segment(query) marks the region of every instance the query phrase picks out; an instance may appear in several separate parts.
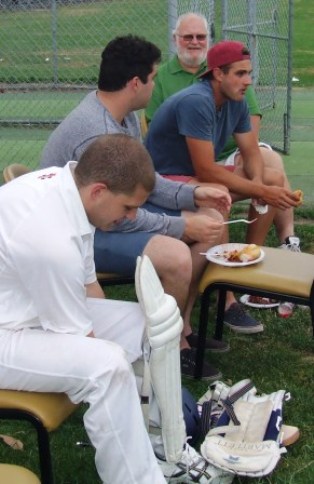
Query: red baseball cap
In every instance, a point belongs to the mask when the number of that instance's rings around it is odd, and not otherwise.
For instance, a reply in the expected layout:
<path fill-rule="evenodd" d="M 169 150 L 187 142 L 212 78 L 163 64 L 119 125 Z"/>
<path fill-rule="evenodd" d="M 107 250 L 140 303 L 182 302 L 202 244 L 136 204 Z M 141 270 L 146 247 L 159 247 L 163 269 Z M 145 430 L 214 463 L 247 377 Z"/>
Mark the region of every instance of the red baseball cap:
<path fill-rule="evenodd" d="M 238 41 L 233 41 L 225 40 L 217 43 L 210 48 L 207 53 L 207 70 L 202 74 L 198 77 L 203 77 L 217 67 L 220 67 L 240 61 L 250 59 L 250 54 L 247 48 L 243 43 Z"/>

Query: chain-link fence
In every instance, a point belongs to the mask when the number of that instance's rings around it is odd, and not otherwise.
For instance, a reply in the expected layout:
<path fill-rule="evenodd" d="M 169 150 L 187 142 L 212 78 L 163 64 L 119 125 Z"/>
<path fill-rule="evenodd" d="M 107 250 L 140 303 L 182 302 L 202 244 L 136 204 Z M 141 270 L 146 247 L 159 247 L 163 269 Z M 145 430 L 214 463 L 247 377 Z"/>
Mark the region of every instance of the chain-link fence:
<path fill-rule="evenodd" d="M 205 15 L 218 41 L 221 37 L 239 38 L 249 44 L 254 55 L 255 79 L 256 89 L 264 112 L 262 138 L 284 150 L 288 148 L 289 128 L 287 87 L 289 87 L 289 63 L 288 59 L 290 12 L 290 0 L 264 0 L 258 2 L 247 0 L 123 0 L 0 0 L 1 27 L 0 34 L 0 137 L 1 167 L 13 162 L 22 162 L 33 166 L 37 165 L 42 149 L 50 132 L 96 83 L 101 52 L 107 42 L 117 35 L 132 33 L 143 36 L 155 43 L 161 48 L 165 61 L 172 52 L 171 33 L 179 14 L 189 11 L 197 11 Z"/>
<path fill-rule="evenodd" d="M 222 37 L 229 38 L 242 41 L 247 44 L 252 54 L 253 76 L 253 81 L 260 105 L 264 114 L 261 131 L 261 139 L 265 139 L 274 147 L 285 152 L 289 152 L 290 129 L 291 75 L 291 50 L 292 10 L 293 2 L 286 0 L 249 1 L 245 0 L 223 0 L 222 17 Z"/>

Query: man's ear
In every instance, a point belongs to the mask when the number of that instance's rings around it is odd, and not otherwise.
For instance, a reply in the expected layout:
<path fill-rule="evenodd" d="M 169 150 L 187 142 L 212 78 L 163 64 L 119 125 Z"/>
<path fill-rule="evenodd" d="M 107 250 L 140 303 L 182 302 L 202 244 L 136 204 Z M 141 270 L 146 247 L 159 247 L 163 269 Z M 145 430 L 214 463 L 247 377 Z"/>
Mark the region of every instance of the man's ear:
<path fill-rule="evenodd" d="M 134 77 L 127 82 L 129 83 L 127 83 L 132 90 L 137 90 L 139 82 L 139 80 L 140 80 L 138 76 L 136 76 Z"/>
<path fill-rule="evenodd" d="M 105 183 L 101 183 L 100 182 L 96 183 L 93 183 L 90 187 L 90 196 L 93 201 L 95 201 L 97 200 L 104 195 L 105 191 L 109 190 L 108 189 L 107 185 Z"/>
<path fill-rule="evenodd" d="M 223 71 L 218 67 L 217 67 L 212 70 L 212 71 L 214 79 L 218 81 L 222 81 L 221 80 L 223 76 Z"/>

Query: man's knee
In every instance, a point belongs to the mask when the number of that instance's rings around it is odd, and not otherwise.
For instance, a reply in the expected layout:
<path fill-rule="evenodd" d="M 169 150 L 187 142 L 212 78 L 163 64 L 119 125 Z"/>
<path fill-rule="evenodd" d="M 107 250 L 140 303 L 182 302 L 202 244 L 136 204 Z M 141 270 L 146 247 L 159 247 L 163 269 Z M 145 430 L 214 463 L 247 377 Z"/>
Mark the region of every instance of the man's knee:
<path fill-rule="evenodd" d="M 102 379 L 102 377 L 114 379 L 128 379 L 132 372 L 132 368 L 130 364 L 127 359 L 126 354 L 123 348 L 119 345 L 113 342 L 105 341 L 105 348 L 101 351 L 97 351 L 93 354 L 92 358 L 94 361 L 94 377 Z M 108 361 L 110 358 L 110 362 Z"/>
<path fill-rule="evenodd" d="M 285 182 L 285 176 L 283 171 L 275 169 L 266 168 L 264 172 L 264 183 L 268 185 L 284 186 Z"/>
<path fill-rule="evenodd" d="M 224 185 L 216 183 L 202 182 L 198 179 L 197 178 L 193 178 L 188 182 L 186 183 L 190 184 L 212 188 L 218 189 L 224 192 L 225 193 L 229 193 L 229 189 Z"/>
<path fill-rule="evenodd" d="M 192 261 L 190 249 L 187 244 L 177 239 L 168 236 L 158 235 L 150 240 L 146 246 L 143 253 L 147 255 L 151 260 L 158 274 L 161 279 L 165 277 L 169 278 L 182 277 L 186 280 L 191 278 L 192 270 Z M 178 279 L 178 284 L 181 282 Z"/>
<path fill-rule="evenodd" d="M 200 207 L 197 211 L 196 213 L 201 214 L 207 215 L 209 217 L 220 223 L 222 223 L 224 222 L 224 218 L 222 214 L 217 210 L 212 208 Z"/>

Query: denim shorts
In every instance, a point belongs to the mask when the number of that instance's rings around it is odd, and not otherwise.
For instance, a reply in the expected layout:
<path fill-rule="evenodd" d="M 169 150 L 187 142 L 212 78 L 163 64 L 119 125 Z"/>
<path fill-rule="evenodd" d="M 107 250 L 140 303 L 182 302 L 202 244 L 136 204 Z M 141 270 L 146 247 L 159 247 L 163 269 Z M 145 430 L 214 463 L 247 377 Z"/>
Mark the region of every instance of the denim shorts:
<path fill-rule="evenodd" d="M 105 232 L 97 229 L 95 233 L 94 244 L 94 253 L 96 272 L 111 272 L 126 275 L 134 275 L 137 257 L 142 255 L 144 249 L 151 238 L 159 234 L 158 232 L 147 232 L 143 231 L 131 232 Z M 156 205 L 146 203 L 143 207 L 152 212 L 159 213 L 165 213 L 172 216 L 180 216 L 181 212 L 178 210 L 165 209 Z"/>

